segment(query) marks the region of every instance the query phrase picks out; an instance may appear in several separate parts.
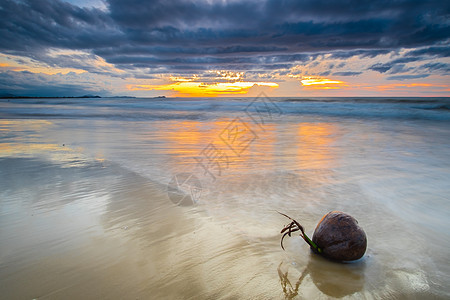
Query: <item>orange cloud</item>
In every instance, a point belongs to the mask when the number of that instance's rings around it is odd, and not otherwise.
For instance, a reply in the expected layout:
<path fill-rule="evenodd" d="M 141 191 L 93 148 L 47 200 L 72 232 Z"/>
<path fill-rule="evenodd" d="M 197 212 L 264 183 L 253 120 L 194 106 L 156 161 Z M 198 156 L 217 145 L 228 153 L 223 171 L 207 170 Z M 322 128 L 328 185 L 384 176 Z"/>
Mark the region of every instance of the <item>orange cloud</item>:
<path fill-rule="evenodd" d="M 307 88 L 318 89 L 338 89 L 347 86 L 345 82 L 338 80 L 334 80 L 322 77 L 313 76 L 309 76 L 307 77 L 302 77 L 301 82 L 302 85 Z"/>
<path fill-rule="evenodd" d="M 417 83 L 401 84 L 397 83 L 395 84 L 391 84 L 376 86 L 376 89 L 383 90 L 389 90 L 403 88 L 423 87 L 429 87 L 433 86 L 432 84 L 424 83 Z"/>
<path fill-rule="evenodd" d="M 170 78 L 177 81 L 169 84 L 157 85 L 127 85 L 127 89 L 132 91 L 141 90 L 175 91 L 178 96 L 197 97 L 210 97 L 237 94 L 245 94 L 254 86 L 263 86 L 273 88 L 278 88 L 278 84 L 271 82 L 254 82 L 246 81 L 224 82 L 219 82 L 207 83 L 196 81 L 190 81 L 189 79 L 181 78 L 174 78 Z"/>
<path fill-rule="evenodd" d="M 19 68 L 21 67 L 14 66 L 8 63 L 0 63 L 0 68 L 4 68 L 8 70 L 15 71 L 22 71 L 26 69 L 23 68 Z"/>

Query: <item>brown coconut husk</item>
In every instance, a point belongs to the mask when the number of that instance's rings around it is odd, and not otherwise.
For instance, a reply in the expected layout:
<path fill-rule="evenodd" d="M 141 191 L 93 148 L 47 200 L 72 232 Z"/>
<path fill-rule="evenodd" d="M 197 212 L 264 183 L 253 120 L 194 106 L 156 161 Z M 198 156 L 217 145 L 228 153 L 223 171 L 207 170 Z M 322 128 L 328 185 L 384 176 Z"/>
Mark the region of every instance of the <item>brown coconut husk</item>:
<path fill-rule="evenodd" d="M 281 233 L 284 233 L 281 240 L 281 245 L 284 250 L 282 242 L 285 236 L 290 235 L 296 231 L 301 231 L 300 235 L 310 246 L 313 252 L 321 255 L 327 258 L 337 261 L 352 261 L 360 259 L 365 253 L 367 246 L 367 238 L 365 232 L 358 224 L 357 220 L 348 214 L 338 211 L 332 211 L 322 217 L 315 229 L 312 240 L 305 234 L 302 226 L 295 220 L 284 214 L 283 215 L 293 221 L 282 229 Z"/>

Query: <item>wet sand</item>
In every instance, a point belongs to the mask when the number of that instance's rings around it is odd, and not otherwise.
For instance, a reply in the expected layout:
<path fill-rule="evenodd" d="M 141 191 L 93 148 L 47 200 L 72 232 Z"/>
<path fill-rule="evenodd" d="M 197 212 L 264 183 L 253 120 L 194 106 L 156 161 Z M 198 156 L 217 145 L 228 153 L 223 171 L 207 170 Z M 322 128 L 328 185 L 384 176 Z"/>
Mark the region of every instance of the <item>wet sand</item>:
<path fill-rule="evenodd" d="M 17 159 L 1 159 L 2 174 L 1 263 L 2 294 L 5 299 L 116 298 L 211 298 L 244 297 L 251 295 L 258 297 L 281 297 L 276 271 L 276 261 L 262 260 L 257 256 L 260 247 L 232 234 L 194 207 L 188 208 L 174 206 L 168 199 L 165 189 L 138 175 L 113 165 L 104 168 L 100 163 L 78 167 L 62 167 L 42 160 L 21 158 Z M 264 247 L 278 249 L 275 235 L 271 242 L 261 241 Z"/>
<path fill-rule="evenodd" d="M 239 156 L 230 156 L 227 167 L 213 180 L 197 163 L 196 157 L 212 142 L 223 147 L 224 140 L 219 137 L 223 129 L 242 113 L 227 112 L 230 117 L 196 120 L 165 120 L 139 121 L 102 119 L 1 119 L 0 125 L 0 293 L 4 299 L 99 299 L 322 299 L 335 298 L 362 299 L 447 299 L 450 295 L 450 253 L 448 185 L 448 145 L 450 130 L 439 122 L 307 118 L 287 116 L 256 131 L 258 138 Z M 300 221 L 310 236 L 320 218 L 330 210 L 342 210 L 354 216 L 368 235 L 368 249 L 363 259 L 351 264 L 337 264 L 313 254 L 299 237 L 285 239 L 286 252 L 280 248 L 280 230 L 288 221 L 276 211 L 285 212 Z M 169 187 L 174 175 L 183 172 L 195 175 L 201 182 L 201 193 L 192 205 L 175 205 Z"/>
<path fill-rule="evenodd" d="M 65 167 L 42 160 L 25 158 L 11 159 L 0 159 L 2 167 L 2 206 L 0 255 L 1 269 L 2 295 L 7 299 L 115 298 L 202 299 L 256 298 L 261 299 L 282 299 L 350 296 L 354 299 L 372 295 L 382 298 L 412 297 L 417 299 L 433 295 L 425 274 L 405 269 L 405 262 L 397 251 L 400 245 L 392 245 L 385 249 L 373 245 L 376 239 L 385 234 L 374 229 L 373 223 L 361 222 L 368 232 L 370 248 L 364 259 L 354 264 L 336 264 L 311 253 L 299 238 L 284 241 L 288 251 L 284 252 L 279 247 L 279 228 L 287 221 L 273 213 L 272 219 L 262 220 L 259 235 L 248 239 L 246 231 L 256 230 L 251 223 L 248 228 L 236 229 L 245 225 L 245 213 L 241 224 L 227 224 L 223 216 L 215 220 L 200 206 L 180 207 L 169 201 L 165 187 L 113 164 L 106 166 L 100 162 L 74 167 Z M 399 265 L 387 273 L 383 263 L 395 263 Z M 389 275 L 388 280 L 382 278 L 383 273 Z M 391 253 L 376 253 L 388 249 Z M 307 226 L 312 229 L 312 222 L 306 222 Z"/>

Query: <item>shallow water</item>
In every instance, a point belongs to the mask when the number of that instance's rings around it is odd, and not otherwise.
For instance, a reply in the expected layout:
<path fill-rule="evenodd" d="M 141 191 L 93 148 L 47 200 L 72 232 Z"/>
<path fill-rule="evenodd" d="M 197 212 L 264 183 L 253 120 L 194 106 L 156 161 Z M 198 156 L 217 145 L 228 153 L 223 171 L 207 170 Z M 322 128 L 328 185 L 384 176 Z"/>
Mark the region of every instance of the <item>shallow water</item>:
<path fill-rule="evenodd" d="M 40 298 L 174 298 L 195 299 L 248 298 L 252 299 L 371 298 L 450 298 L 450 218 L 450 184 L 450 116 L 447 99 L 258 99 L 165 99 L 20 99 L 0 100 L 0 290 L 7 299 Z M 342 210 L 354 216 L 367 233 L 368 249 L 364 258 L 352 264 L 337 264 L 313 255 L 299 236 L 285 240 L 285 252 L 279 246 L 280 230 L 289 221 L 276 212 L 281 211 L 297 219 L 311 235 L 321 216 L 332 210 Z"/>

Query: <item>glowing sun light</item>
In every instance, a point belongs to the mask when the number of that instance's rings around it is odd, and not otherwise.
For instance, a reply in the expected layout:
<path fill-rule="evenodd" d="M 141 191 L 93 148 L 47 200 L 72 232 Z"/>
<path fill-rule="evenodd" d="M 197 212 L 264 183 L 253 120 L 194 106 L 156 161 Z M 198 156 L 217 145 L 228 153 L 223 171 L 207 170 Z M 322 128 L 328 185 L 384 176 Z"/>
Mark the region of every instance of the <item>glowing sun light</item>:
<path fill-rule="evenodd" d="M 320 88 L 336 88 L 339 86 L 345 85 L 346 84 L 342 81 L 329 79 L 328 78 L 314 77 L 303 77 L 301 81 L 302 85 L 307 87 Z"/>

